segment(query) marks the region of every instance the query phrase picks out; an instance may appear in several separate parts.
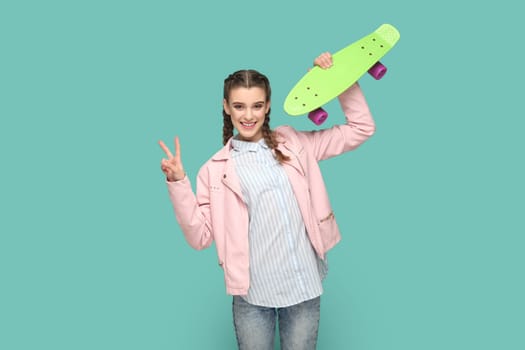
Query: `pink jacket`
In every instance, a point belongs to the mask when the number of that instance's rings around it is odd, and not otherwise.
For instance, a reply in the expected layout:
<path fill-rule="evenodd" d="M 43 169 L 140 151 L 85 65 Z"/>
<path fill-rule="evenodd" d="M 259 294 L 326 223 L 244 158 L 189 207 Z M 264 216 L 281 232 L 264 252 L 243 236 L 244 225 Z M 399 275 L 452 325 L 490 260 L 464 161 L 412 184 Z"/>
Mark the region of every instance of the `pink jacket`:
<path fill-rule="evenodd" d="M 231 140 L 202 166 L 198 174 L 195 194 L 187 177 L 177 182 L 167 182 L 170 198 L 174 208 L 176 218 L 190 246 L 200 250 L 208 247 L 215 241 L 219 264 L 223 268 L 227 293 L 233 295 L 246 295 L 250 284 L 249 267 L 248 212 L 242 198 L 241 189 L 234 165 L 230 158 Z M 292 160 L 283 164 L 298 201 L 310 241 L 318 256 L 324 259 L 325 253 L 340 241 L 340 232 L 333 213 L 319 166 L 318 161 L 333 157 L 356 148 L 374 133 L 375 125 L 364 97 L 358 84 L 355 84 L 338 97 L 347 123 L 322 130 L 300 132 L 289 126 L 282 126 L 275 129 L 280 135 L 278 149 Z"/>

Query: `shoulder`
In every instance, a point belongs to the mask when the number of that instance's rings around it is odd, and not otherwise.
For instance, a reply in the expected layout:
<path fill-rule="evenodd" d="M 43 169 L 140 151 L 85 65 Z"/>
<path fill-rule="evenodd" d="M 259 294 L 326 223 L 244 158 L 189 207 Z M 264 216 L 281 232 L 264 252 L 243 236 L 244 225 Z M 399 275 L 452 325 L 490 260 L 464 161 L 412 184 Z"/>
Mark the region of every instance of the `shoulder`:
<path fill-rule="evenodd" d="M 277 127 L 273 130 L 279 133 L 285 133 L 296 132 L 298 131 L 291 126 L 289 125 L 281 125 Z"/>
<path fill-rule="evenodd" d="M 277 133 L 277 140 L 279 143 L 290 142 L 294 144 L 302 144 L 308 141 L 305 135 L 309 132 L 307 132 L 298 130 L 291 126 L 287 125 L 281 125 L 273 130 Z"/>
<path fill-rule="evenodd" d="M 300 132 L 291 126 L 287 125 L 281 125 L 274 129 L 274 131 L 277 135 L 277 138 L 278 142 L 283 142 L 292 139 L 296 138 L 300 133 Z"/>

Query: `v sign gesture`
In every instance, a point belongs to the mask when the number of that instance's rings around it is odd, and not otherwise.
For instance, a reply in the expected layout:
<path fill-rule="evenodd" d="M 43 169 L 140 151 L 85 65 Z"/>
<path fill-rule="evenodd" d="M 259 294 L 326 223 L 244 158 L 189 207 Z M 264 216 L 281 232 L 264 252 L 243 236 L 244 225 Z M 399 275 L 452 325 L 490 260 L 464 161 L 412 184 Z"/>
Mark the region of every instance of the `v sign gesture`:
<path fill-rule="evenodd" d="M 164 173 L 168 181 L 177 181 L 182 180 L 185 176 L 185 174 L 181 159 L 179 138 L 175 136 L 175 155 L 173 155 L 169 149 L 162 140 L 158 142 L 160 146 L 168 157 L 161 160 L 161 169 Z"/>

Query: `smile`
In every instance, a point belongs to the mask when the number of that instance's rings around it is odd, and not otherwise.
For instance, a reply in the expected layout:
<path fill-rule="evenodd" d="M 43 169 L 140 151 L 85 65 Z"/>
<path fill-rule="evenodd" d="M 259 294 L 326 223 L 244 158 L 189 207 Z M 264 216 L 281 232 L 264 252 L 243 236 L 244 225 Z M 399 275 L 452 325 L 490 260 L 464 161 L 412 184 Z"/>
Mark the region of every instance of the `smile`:
<path fill-rule="evenodd" d="M 245 128 L 253 128 L 255 126 L 256 122 L 246 123 L 241 122 L 241 125 Z"/>

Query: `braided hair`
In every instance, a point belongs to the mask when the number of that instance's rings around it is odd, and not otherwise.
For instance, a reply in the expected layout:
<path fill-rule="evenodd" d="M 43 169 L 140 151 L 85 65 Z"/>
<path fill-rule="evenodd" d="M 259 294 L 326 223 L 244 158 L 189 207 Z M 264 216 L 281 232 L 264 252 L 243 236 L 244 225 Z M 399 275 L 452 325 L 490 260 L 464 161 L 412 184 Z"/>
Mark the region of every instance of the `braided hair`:
<path fill-rule="evenodd" d="M 249 88 L 254 87 L 260 87 L 266 92 L 266 102 L 270 101 L 271 97 L 271 89 L 268 78 L 264 75 L 255 70 L 239 70 L 229 75 L 224 81 L 224 99 L 228 101 L 230 92 L 233 89 L 239 87 Z M 266 114 L 262 129 L 263 137 L 266 143 L 274 152 L 275 156 L 279 163 L 290 160 L 290 159 L 277 149 L 277 134 L 269 127 L 271 107 Z M 223 144 L 224 146 L 233 135 L 233 124 L 231 120 L 231 116 L 227 114 L 223 107 Z"/>

